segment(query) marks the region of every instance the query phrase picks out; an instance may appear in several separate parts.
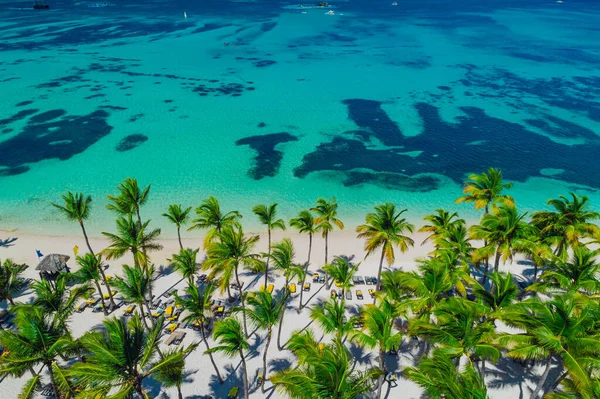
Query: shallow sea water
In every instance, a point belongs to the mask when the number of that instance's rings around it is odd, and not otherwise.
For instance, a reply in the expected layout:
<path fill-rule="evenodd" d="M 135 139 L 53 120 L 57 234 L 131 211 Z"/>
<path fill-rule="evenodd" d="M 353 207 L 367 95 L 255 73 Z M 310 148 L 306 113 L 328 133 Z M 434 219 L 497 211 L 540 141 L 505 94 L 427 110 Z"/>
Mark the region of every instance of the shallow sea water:
<path fill-rule="evenodd" d="M 93 236 L 113 228 L 104 199 L 124 177 L 131 176 L 152 187 L 151 199 L 142 214 L 164 228 L 160 215 L 170 202 L 194 206 L 209 195 L 217 196 L 225 209 L 240 209 L 251 229 L 257 227 L 249 209 L 258 202 L 279 201 L 282 216 L 290 217 L 320 196 L 337 196 L 343 220 L 356 225 L 374 204 L 388 200 L 409 209 L 409 218 L 416 220 L 442 206 L 460 211 L 468 219 L 478 215 L 467 205 L 452 205 L 467 174 L 498 166 L 515 185 L 511 192 L 523 210 L 541 208 L 547 199 L 574 190 L 600 204 L 600 179 L 597 173 L 600 125 L 600 5 L 592 1 L 461 1 L 400 1 L 396 8 L 387 1 L 336 1 L 335 16 L 320 9 L 296 10 L 285 8 L 294 2 L 191 1 L 139 2 L 113 0 L 114 6 L 90 9 L 85 2 L 52 1 L 50 11 L 14 10 L 30 3 L 0 1 L 0 229 L 45 233 L 68 233 L 75 227 L 64 223 L 50 205 L 67 189 L 84 191 L 94 196 L 96 206 L 90 223 Z"/>

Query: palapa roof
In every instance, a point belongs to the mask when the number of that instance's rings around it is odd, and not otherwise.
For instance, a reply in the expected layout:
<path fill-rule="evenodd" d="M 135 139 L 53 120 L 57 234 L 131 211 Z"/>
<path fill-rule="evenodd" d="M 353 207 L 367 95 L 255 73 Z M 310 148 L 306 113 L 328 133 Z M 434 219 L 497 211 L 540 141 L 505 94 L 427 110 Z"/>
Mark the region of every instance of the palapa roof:
<path fill-rule="evenodd" d="M 52 274 L 57 273 L 66 269 L 67 265 L 66 262 L 71 258 L 67 255 L 55 254 L 49 254 L 43 258 L 36 268 L 36 270 Z"/>

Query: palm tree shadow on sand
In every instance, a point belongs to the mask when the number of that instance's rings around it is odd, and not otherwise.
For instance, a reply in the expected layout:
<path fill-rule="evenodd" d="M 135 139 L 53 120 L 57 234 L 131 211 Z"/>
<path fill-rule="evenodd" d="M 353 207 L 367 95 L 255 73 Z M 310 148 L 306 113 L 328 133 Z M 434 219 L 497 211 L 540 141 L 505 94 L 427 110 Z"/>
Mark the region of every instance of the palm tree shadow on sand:
<path fill-rule="evenodd" d="M 13 246 L 15 241 L 19 238 L 17 237 L 11 237 L 13 238 L 3 239 L 5 240 L 0 240 L 0 247 L 8 247 Z"/>
<path fill-rule="evenodd" d="M 488 382 L 488 388 L 495 389 L 503 389 L 510 386 L 518 386 L 519 390 L 519 395 L 518 399 L 528 398 L 533 390 L 531 387 L 535 388 L 539 379 L 539 375 L 533 373 L 531 367 L 527 367 L 516 361 L 508 358 L 502 358 L 495 364 L 486 371 L 486 379 Z M 557 380 L 560 370 L 559 368 L 553 367 L 547 380 L 550 383 Z M 547 390 L 548 386 L 543 387 Z"/>

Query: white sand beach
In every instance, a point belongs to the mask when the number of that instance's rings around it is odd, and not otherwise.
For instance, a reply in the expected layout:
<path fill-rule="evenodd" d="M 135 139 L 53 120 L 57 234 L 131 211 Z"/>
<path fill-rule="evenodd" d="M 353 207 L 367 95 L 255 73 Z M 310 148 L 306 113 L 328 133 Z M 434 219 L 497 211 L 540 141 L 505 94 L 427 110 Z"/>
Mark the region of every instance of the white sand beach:
<path fill-rule="evenodd" d="M 215 398 L 224 398 L 231 387 L 235 385 L 242 386 L 239 359 L 229 359 L 217 354 L 215 359 L 226 381 L 224 385 L 219 384 L 207 355 L 203 354 L 205 348 L 202 344 L 188 357 L 187 366 L 188 374 L 182 387 L 183 397 L 199 399 L 209 395 Z M 56 253 L 73 255 L 73 246 L 78 245 L 81 252 L 85 251 L 85 242 L 73 225 L 73 236 L 57 236 L 21 235 L 8 247 L 0 248 L 0 259 L 11 258 L 18 262 L 24 262 L 31 266 L 25 273 L 29 278 L 39 278 L 35 269 L 38 262 L 35 250 L 40 250 L 43 254 Z M 518 364 L 504 359 L 496 366 L 491 366 L 487 378 L 490 398 L 496 399 L 528 397 L 536 382 L 536 376 L 527 374 L 525 369 Z M 304 301 L 311 297 L 309 306 L 298 313 L 298 292 L 290 300 L 282 331 L 282 343 L 286 341 L 293 331 L 310 326 L 319 338 L 323 334 L 309 318 L 310 307 L 318 306 L 319 302 L 330 296 L 322 284 L 312 284 L 311 291 L 304 293 Z M 364 260 L 363 242 L 357 238 L 353 231 L 333 232 L 330 238 L 330 256 L 345 255 L 360 263 L 358 275 L 377 275 L 378 255 Z M 185 283 L 178 274 L 168 269 L 168 258 L 180 248 L 176 239 L 160 239 L 163 249 L 150 255 L 152 260 L 162 272 L 155 281 L 155 296 L 175 289 L 183 290 Z M 250 337 L 250 350 L 247 361 L 251 398 L 284 398 L 272 389 L 270 383 L 266 382 L 267 391 L 264 395 L 256 384 L 256 378 L 261 369 L 265 332 L 259 331 Z M 416 265 L 415 259 L 427 255 L 433 248 L 429 245 L 420 245 L 426 235 L 419 233 L 414 234 L 415 246 L 404 254 L 397 253 L 396 263 L 391 267 L 412 270 Z M 100 327 L 104 317 L 101 312 L 93 313 L 90 308 L 80 313 L 75 313 L 71 320 L 72 333 L 77 337 L 91 329 Z M 406 338 L 397 357 L 387 356 L 387 368 L 400 374 L 404 367 L 414 365 L 417 346 Z M 398 386 L 392 388 L 387 383 L 383 391 L 386 398 L 419 399 L 423 392 L 417 385 L 405 379 L 399 374 Z M 301 263 L 306 261 L 308 249 L 308 237 L 290 231 L 273 233 L 273 241 L 286 237 L 292 238 L 296 251 L 296 262 Z M 274 338 L 269 349 L 269 367 L 271 371 L 286 367 L 294 360 L 289 350 L 278 351 L 274 331 Z M 377 364 L 377 354 L 369 352 L 352 344 L 347 344 L 357 361 L 356 367 L 361 368 Z M 150 379 L 146 379 L 144 385 L 152 396 L 158 398 L 177 398 L 176 388 L 166 389 Z M 314 238 L 312 257 L 309 273 L 317 272 L 324 259 L 323 239 L 318 236 Z M 0 383 L 3 398 L 16 398 L 24 380 L 7 378 Z M 355 314 L 360 306 L 371 302 L 367 290 L 370 286 L 357 286 L 352 290 L 361 289 L 366 295 L 362 302 L 354 296 L 348 303 L 348 315 Z M 262 276 L 246 273 L 242 273 L 246 290 L 257 290 L 262 283 Z M 133 263 L 129 257 L 111 262 L 106 274 L 120 276 L 122 264 Z M 180 327 L 186 334 L 182 345 L 201 341 L 200 332 Z M 190 238 L 183 234 L 183 245 L 194 248 L 202 246 L 202 237 Z M 97 252 L 109 244 L 105 239 L 91 238 L 91 245 Z M 519 276 L 524 267 L 516 262 L 504 268 Z M 272 280 L 276 291 L 283 287 L 283 277 L 272 275 Z M 262 234 L 257 250 L 266 252 L 267 246 L 266 234 Z M 27 302 L 30 298 L 27 292 L 16 301 Z M 113 314 L 119 317 L 124 312 L 122 307 Z M 71 259 L 69 264 L 75 272 L 77 267 Z M 4 237 L 10 236 L 10 232 L 0 232 Z M 226 300 L 225 293 L 218 298 Z"/>

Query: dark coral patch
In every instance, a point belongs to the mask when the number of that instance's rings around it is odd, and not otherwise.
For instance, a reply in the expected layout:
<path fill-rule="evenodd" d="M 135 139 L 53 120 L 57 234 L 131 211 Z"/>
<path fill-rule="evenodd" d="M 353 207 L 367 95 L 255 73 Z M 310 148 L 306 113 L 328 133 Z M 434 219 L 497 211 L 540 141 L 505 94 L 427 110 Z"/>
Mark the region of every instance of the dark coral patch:
<path fill-rule="evenodd" d="M 265 177 L 272 177 L 277 175 L 284 153 L 274 148 L 279 144 L 298 140 L 297 137 L 286 132 L 272 134 L 252 136 L 236 141 L 236 146 L 247 145 L 257 152 L 253 162 L 253 166 L 248 170 L 248 175 L 254 179 L 259 180 Z"/>
<path fill-rule="evenodd" d="M 66 114 L 67 112 L 66 110 L 62 109 L 54 109 L 56 110 L 52 110 L 41 113 L 33 116 L 29 119 L 29 123 L 35 123 L 33 124 L 44 123 L 60 117 Z"/>
<path fill-rule="evenodd" d="M 100 110 L 84 116 L 65 116 L 60 119 L 38 124 L 30 123 L 17 135 L 7 140 L 0 142 L 0 151 L 3 155 L 0 159 L 0 169 L 4 175 L 17 172 L 22 173 L 28 170 L 28 165 L 34 163 L 50 159 L 66 160 L 83 151 L 111 132 L 112 128 L 106 121 L 109 115 L 106 111 Z"/>
<path fill-rule="evenodd" d="M 263 128 L 267 126 L 268 125 L 264 122 L 261 122 L 257 124 L 258 129 L 259 128 Z"/>
<path fill-rule="evenodd" d="M 351 99 L 341 102 L 348 106 L 349 117 L 356 125 L 365 130 L 375 137 L 385 145 L 399 145 L 402 141 L 402 135 L 396 123 L 390 119 L 386 112 L 381 107 L 381 102 L 369 100 L 357 99 Z"/>
<path fill-rule="evenodd" d="M 116 151 L 123 152 L 131 150 L 139 146 L 148 140 L 148 137 L 142 134 L 134 134 L 126 136 L 122 139 L 116 147 Z"/>
<path fill-rule="evenodd" d="M 35 101 L 29 100 L 24 101 L 20 102 L 15 105 L 16 107 L 20 107 L 32 104 Z"/>
<path fill-rule="evenodd" d="M 253 65 L 260 68 L 270 66 L 277 63 L 275 62 L 277 61 L 269 60 L 259 60 L 261 61 L 257 61 L 253 62 Z"/>
<path fill-rule="evenodd" d="M 39 111 L 38 109 L 26 109 L 21 111 L 20 111 L 13 115 L 9 117 L 4 119 L 0 119 L 0 126 L 4 126 L 23 119 Z"/>

